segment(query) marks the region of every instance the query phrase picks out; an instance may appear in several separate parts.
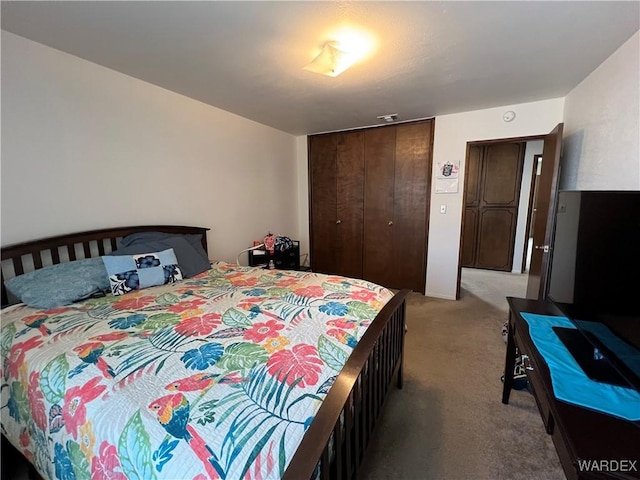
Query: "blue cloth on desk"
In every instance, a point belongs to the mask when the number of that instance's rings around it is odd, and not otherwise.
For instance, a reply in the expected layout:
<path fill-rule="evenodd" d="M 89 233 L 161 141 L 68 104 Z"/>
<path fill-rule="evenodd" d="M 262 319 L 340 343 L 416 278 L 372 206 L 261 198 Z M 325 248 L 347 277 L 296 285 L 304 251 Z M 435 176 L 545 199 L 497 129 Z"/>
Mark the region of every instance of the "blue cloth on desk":
<path fill-rule="evenodd" d="M 558 337 L 551 328 L 556 326 L 570 328 L 576 328 L 567 317 L 550 316 L 528 313 L 521 314 L 529 326 L 529 334 L 538 351 L 543 357 L 549 368 L 554 393 L 557 399 L 573 404 L 600 411 L 631 421 L 640 421 L 640 393 L 632 389 L 593 381 L 586 375 Z"/>

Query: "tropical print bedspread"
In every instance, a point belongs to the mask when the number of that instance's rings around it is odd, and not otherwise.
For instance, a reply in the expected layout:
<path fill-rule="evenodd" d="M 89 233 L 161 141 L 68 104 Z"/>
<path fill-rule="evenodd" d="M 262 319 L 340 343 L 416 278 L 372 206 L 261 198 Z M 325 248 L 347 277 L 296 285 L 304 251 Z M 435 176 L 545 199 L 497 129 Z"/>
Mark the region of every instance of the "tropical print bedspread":
<path fill-rule="evenodd" d="M 218 262 L 208 271 L 183 282 L 144 290 L 118 297 L 113 295 L 43 312 L 21 305 L 3 310 L 1 338 L 2 368 L 2 432 L 36 467 L 45 478 L 78 479 L 269 479 L 281 476 L 338 373 L 368 325 L 392 295 L 387 289 L 364 281 L 311 273 L 263 270 Z"/>

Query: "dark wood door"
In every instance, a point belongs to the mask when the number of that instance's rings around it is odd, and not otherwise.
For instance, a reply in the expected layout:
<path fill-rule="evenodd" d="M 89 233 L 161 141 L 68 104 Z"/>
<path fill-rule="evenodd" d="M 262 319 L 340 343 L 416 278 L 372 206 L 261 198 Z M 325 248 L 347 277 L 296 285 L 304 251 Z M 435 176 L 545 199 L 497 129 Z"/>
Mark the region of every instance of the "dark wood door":
<path fill-rule="evenodd" d="M 337 229 L 336 218 L 337 204 L 337 186 L 336 182 L 337 174 L 336 164 L 337 158 L 337 136 L 333 134 L 310 136 L 308 145 L 309 157 L 310 201 L 310 246 L 312 267 L 314 271 L 325 273 L 335 273 L 337 269 L 337 253 L 336 249 Z"/>
<path fill-rule="evenodd" d="M 480 204 L 480 194 L 482 163 L 482 147 L 473 145 L 469 147 L 466 166 L 465 187 L 465 200 L 463 241 L 462 243 L 461 260 L 462 266 L 469 267 L 475 266 L 476 261 L 478 217 L 478 211 Z"/>
<path fill-rule="evenodd" d="M 428 216 L 431 175 L 433 124 L 432 120 L 339 133 L 309 136 L 310 218 L 311 262 L 314 271 L 364 279 L 392 288 L 410 288 L 423 294 L 425 288 Z"/>
<path fill-rule="evenodd" d="M 394 197 L 393 214 L 393 264 L 399 267 L 392 270 L 394 274 L 390 286 L 394 288 L 409 288 L 420 293 L 424 293 L 426 278 L 427 226 L 427 214 L 430 201 L 431 168 L 428 160 L 431 156 L 432 134 L 432 122 L 399 125 L 396 129 Z"/>
<path fill-rule="evenodd" d="M 525 143 L 495 143 L 479 147 L 478 154 L 472 146 L 470 152 L 472 167 L 471 175 L 468 179 L 467 187 L 471 194 L 469 198 L 470 202 L 465 205 L 465 233 L 470 237 L 463 237 L 463 257 L 473 261 L 463 266 L 504 271 L 512 271 L 516 228 L 524 158 Z M 479 174 L 477 173 L 478 167 L 474 165 L 474 160 L 479 157 Z M 466 225 L 469 218 L 471 225 Z M 475 180 L 480 183 L 474 185 Z"/>
<path fill-rule="evenodd" d="M 311 251 L 311 258 L 313 270 L 318 272 L 335 274 L 359 278 L 362 274 L 363 208 L 364 194 L 364 136 L 361 131 L 313 136 L 309 139 L 309 148 Z"/>
<path fill-rule="evenodd" d="M 363 242 L 364 196 L 364 132 L 359 132 L 342 133 L 337 135 L 336 182 L 336 241 L 334 245 L 336 252 L 336 264 L 335 273 L 350 277 L 361 278 L 363 270 L 363 256 L 362 252 Z"/>
<path fill-rule="evenodd" d="M 363 278 L 388 287 L 393 283 L 393 272 L 394 268 L 393 251 L 394 236 L 393 223 L 396 126 L 373 128 L 365 131 L 365 171 L 364 194 L 364 213 Z"/>
<path fill-rule="evenodd" d="M 563 124 L 559 123 L 544 139 L 542 166 L 537 188 L 534 206 L 535 210 L 535 218 L 533 222 L 533 249 L 531 258 L 527 288 L 527 298 L 542 300 L 546 298 L 548 280 L 550 255 L 548 249 L 552 238 L 558 186 L 561 150 L 562 144 Z"/>

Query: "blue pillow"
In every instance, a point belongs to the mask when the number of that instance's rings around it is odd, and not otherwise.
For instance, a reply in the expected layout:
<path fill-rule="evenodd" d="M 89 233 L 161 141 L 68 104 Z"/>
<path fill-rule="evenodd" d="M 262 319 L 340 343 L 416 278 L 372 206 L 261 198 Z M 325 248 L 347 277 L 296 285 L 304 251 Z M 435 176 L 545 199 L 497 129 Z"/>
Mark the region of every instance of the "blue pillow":
<path fill-rule="evenodd" d="M 87 298 L 101 292 L 108 291 L 110 287 L 107 272 L 101 258 L 84 259 L 48 266 L 11 278 L 5 282 L 6 288 L 22 302 L 32 307 L 42 309 L 48 309 L 70 304 Z"/>
<path fill-rule="evenodd" d="M 200 242 L 200 235 L 178 235 L 166 234 L 159 232 L 144 232 L 130 235 L 122 239 L 120 248 L 108 255 L 123 255 L 140 254 L 150 252 L 161 251 L 167 249 L 173 249 L 177 259 L 182 274 L 184 278 L 188 278 L 198 274 L 209 269 L 210 265 L 207 255 Z M 199 244 L 199 249 L 195 248 L 195 244 Z"/>
<path fill-rule="evenodd" d="M 158 252 L 149 252 L 135 255 L 107 256 L 102 257 L 105 266 L 109 277 L 111 289 L 114 295 L 122 295 L 131 291 L 174 282 L 183 279 L 183 275 L 179 266 L 173 248 Z"/>

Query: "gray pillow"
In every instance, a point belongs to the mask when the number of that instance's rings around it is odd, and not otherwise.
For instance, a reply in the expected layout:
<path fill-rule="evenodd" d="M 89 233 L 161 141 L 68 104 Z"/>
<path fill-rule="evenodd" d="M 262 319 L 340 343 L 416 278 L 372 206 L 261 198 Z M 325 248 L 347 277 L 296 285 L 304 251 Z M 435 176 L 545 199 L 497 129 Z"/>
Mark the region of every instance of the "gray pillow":
<path fill-rule="evenodd" d="M 207 270 L 211 267 L 206 253 L 200 242 L 200 235 L 185 235 L 167 234 L 160 232 L 144 232 L 130 235 L 122 239 L 120 248 L 108 255 L 127 255 L 140 254 L 160 251 L 173 248 L 176 257 L 184 278 L 188 278 Z"/>
<path fill-rule="evenodd" d="M 202 234 L 175 234 L 160 232 L 141 232 L 128 235 L 122 239 L 120 245 L 123 247 L 143 243 L 150 241 L 162 241 L 168 238 L 185 238 L 194 249 L 205 261 L 209 261 L 207 252 L 204 249 L 202 245 Z"/>
<path fill-rule="evenodd" d="M 6 288 L 22 302 L 34 308 L 47 309 L 70 304 L 90 297 L 96 294 L 111 290 L 107 272 L 101 257 L 96 258 L 85 259 L 43 267 L 43 268 L 14 277 L 5 282 Z"/>

